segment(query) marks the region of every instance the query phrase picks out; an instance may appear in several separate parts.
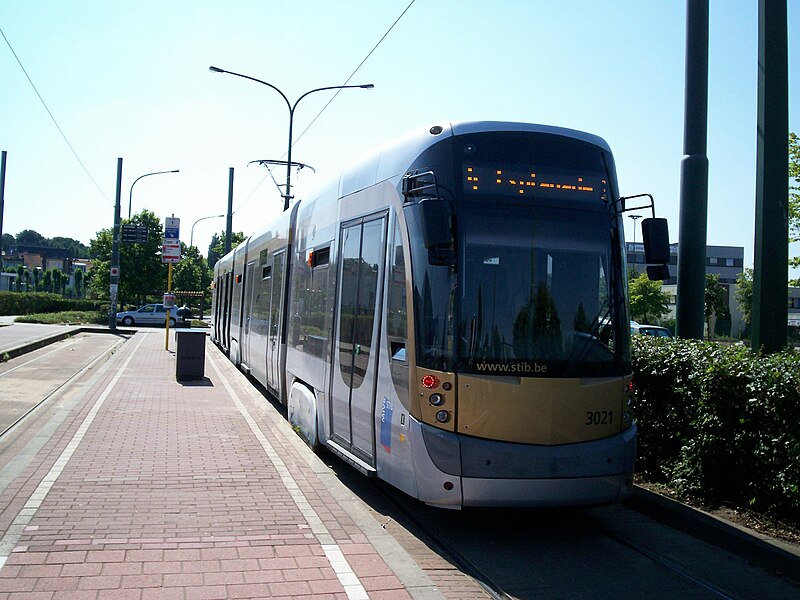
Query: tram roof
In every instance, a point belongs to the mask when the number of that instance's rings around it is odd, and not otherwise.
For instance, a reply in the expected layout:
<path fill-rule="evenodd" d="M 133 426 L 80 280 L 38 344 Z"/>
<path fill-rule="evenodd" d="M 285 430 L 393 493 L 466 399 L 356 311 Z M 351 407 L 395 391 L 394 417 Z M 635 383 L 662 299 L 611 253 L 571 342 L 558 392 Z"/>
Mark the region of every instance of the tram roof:
<path fill-rule="evenodd" d="M 343 197 L 380 182 L 404 174 L 409 167 L 424 150 L 448 137 L 477 133 L 500 132 L 521 132 L 542 133 L 567 137 L 584 141 L 593 144 L 610 152 L 610 148 L 603 138 L 586 132 L 560 127 L 537 124 L 499 121 L 466 121 L 462 122 L 440 122 L 421 127 L 372 150 L 356 159 L 345 168 L 340 178 L 339 197 Z M 439 133 L 433 133 L 439 128 Z"/>

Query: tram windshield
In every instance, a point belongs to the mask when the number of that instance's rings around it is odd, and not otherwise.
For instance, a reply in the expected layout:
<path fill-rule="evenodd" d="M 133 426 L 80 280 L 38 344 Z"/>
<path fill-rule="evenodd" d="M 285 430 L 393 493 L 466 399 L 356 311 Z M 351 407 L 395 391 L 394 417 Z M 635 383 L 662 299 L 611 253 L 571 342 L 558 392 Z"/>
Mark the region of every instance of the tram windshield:
<path fill-rule="evenodd" d="M 488 209 L 471 204 L 460 208 L 459 221 L 458 326 L 458 371 L 503 375 L 579 375 L 615 364 L 611 304 L 610 299 L 616 296 L 609 287 L 615 276 L 609 272 L 612 264 L 608 214 L 604 212 L 549 207 L 537 208 L 499 203 Z"/>
<path fill-rule="evenodd" d="M 617 229 L 619 219 L 610 213 L 608 199 L 612 192 L 607 157 L 593 144 L 552 136 L 491 135 L 466 137 L 456 143 L 455 152 L 461 151 L 455 185 L 455 265 L 415 268 L 415 301 L 417 305 L 417 359 L 421 365 L 436 369 L 488 375 L 572 377 L 622 375 L 631 367 L 624 290 L 624 263 Z"/>

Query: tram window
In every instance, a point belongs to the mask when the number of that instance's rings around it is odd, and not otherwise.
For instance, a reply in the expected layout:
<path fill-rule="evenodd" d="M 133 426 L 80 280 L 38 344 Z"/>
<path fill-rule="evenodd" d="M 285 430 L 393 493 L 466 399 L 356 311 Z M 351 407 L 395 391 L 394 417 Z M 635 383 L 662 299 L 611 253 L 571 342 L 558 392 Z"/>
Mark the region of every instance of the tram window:
<path fill-rule="evenodd" d="M 398 221 L 395 217 L 395 223 L 391 237 L 390 246 L 391 266 L 389 275 L 387 328 L 390 354 L 390 370 L 393 382 L 399 396 L 404 397 L 408 392 L 407 339 L 407 317 L 406 274 L 405 263 L 400 226 Z"/>
<path fill-rule="evenodd" d="M 264 266 L 262 269 L 262 279 L 266 279 L 270 277 L 271 277 L 272 271 L 272 267 L 273 266 L 269 265 L 268 266 Z"/>
<path fill-rule="evenodd" d="M 309 263 L 312 268 L 316 268 L 326 266 L 329 264 L 330 256 L 330 246 L 321 248 L 312 251 L 309 257 Z"/>

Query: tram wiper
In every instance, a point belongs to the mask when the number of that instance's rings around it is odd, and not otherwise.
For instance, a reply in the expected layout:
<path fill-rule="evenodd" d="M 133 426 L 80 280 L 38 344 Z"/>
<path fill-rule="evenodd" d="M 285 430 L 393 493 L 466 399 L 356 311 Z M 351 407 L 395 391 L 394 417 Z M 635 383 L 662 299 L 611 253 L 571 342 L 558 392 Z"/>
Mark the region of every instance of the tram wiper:
<path fill-rule="evenodd" d="M 475 352 L 475 347 L 477 343 L 477 316 L 473 315 L 473 316 L 470 322 L 470 335 L 469 339 L 468 362 L 470 363 L 473 361 Z"/>
<path fill-rule="evenodd" d="M 612 309 L 611 305 L 601 307 L 595 318 L 594 323 L 589 331 L 583 335 L 584 341 L 579 347 L 574 345 L 569 359 L 569 363 L 564 376 L 568 376 L 574 371 L 578 364 L 582 363 L 591 348 L 596 344 L 602 344 L 599 338 L 599 332 L 601 327 L 605 324 L 611 325 L 610 317 Z"/>

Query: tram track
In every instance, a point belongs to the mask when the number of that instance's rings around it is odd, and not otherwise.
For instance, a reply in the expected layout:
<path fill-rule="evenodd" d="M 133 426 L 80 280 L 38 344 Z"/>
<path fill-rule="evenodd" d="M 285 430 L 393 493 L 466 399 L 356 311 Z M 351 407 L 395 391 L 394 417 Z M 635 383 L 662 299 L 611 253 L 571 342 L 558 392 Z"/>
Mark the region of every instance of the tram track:
<path fill-rule="evenodd" d="M 451 564 L 449 575 L 439 565 L 428 570 L 429 577 L 444 588 L 456 569 L 480 588 L 480 593 L 456 593 L 451 597 L 466 598 L 521 599 L 551 597 L 631 598 L 635 597 L 670 598 L 676 597 L 731 600 L 754 597 L 796 597 L 797 589 L 793 583 L 754 564 L 723 547 L 717 547 L 651 518 L 627 505 L 580 509 L 467 509 L 456 511 L 433 508 L 403 496 L 383 482 L 368 479 L 370 491 L 363 497 L 375 510 L 375 516 L 386 530 L 407 529 L 411 541 L 406 550 L 421 564 Z"/>
<path fill-rule="evenodd" d="M 389 492 L 385 484 L 373 480 L 374 485 L 386 502 L 392 506 L 394 510 L 402 514 L 405 518 L 416 526 L 419 531 L 425 532 L 431 543 L 445 559 L 449 561 L 463 573 L 468 576 L 491 598 L 495 600 L 513 600 L 514 596 L 510 595 L 504 591 L 502 587 L 476 565 L 442 536 L 437 535 L 420 520 L 413 511 L 408 508 L 406 504 L 397 501 L 396 497 Z"/>
<path fill-rule="evenodd" d="M 730 595 L 717 586 L 701 577 L 694 575 L 674 561 L 649 550 L 642 545 L 636 543 L 613 531 L 609 530 L 609 528 L 592 524 L 595 529 L 602 534 L 612 539 L 623 546 L 637 553 L 663 568 L 668 570 L 688 582 L 710 593 L 715 597 L 725 600 L 735 600 L 736 597 Z"/>
<path fill-rule="evenodd" d="M 13 366 L 0 372 L 0 391 L 3 387 L 7 389 L 30 384 L 30 374 L 34 364 L 48 358 L 48 365 L 57 364 L 58 368 L 54 369 L 46 388 L 26 393 L 21 400 L 3 403 L 0 419 L 0 444 L 4 440 L 34 413 L 52 398 L 71 384 L 80 376 L 115 352 L 125 340 L 116 338 L 111 345 L 101 343 L 101 347 L 83 348 L 89 340 L 89 334 L 81 334 L 63 345 L 59 344 L 45 352 L 34 352 L 35 356 L 23 356 L 13 360 Z M 59 360 L 59 355 L 70 358 Z M 72 352 L 77 350 L 75 357 L 71 356 Z M 3 399 L 10 394 L 6 393 Z"/>

